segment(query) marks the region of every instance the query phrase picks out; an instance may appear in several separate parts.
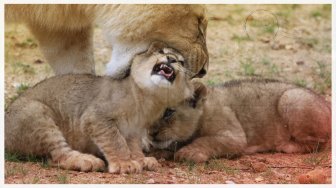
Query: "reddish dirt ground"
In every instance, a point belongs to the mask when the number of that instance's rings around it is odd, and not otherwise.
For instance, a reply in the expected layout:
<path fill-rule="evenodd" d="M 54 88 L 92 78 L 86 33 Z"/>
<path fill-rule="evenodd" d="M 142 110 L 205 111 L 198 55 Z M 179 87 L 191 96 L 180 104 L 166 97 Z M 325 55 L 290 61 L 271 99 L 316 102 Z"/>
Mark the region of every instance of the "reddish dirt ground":
<path fill-rule="evenodd" d="M 288 184 L 299 183 L 299 176 L 307 176 L 307 173 L 312 172 L 316 180 L 310 183 L 331 183 L 331 151 L 323 151 L 325 152 L 306 154 L 294 154 L 272 153 L 250 155 L 231 160 L 225 159 L 214 159 L 205 164 L 181 163 L 171 161 L 159 160 L 163 167 L 156 171 L 145 171 L 140 174 L 125 174 L 119 175 L 100 172 L 91 172 L 87 173 L 74 171 L 68 171 L 50 167 L 40 162 L 11 162 L 7 161 L 5 165 L 5 184 L 17 183 L 60 184 L 64 183 L 79 184 L 102 184 L 106 183 L 111 184 L 119 183 L 136 184 L 197 184 L 223 184 L 228 183 L 243 184 L 247 183 L 270 184 Z"/>

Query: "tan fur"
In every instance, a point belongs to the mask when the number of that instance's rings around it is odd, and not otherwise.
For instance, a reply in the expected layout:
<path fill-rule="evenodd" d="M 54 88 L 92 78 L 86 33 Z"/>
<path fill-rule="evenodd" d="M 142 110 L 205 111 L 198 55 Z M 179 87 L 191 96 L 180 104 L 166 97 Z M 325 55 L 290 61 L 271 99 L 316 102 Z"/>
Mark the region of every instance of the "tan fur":
<path fill-rule="evenodd" d="M 203 162 L 208 160 L 213 157 L 221 157 L 245 153 L 249 154 L 257 152 L 274 151 L 289 153 L 302 152 L 312 152 L 317 150 L 330 141 L 331 135 L 331 112 L 330 105 L 321 97 L 309 90 L 292 85 L 271 80 L 247 80 L 243 81 L 233 81 L 223 84 L 223 86 L 206 88 L 203 84 L 196 82 L 195 98 L 188 100 L 176 107 L 176 112 L 169 119 L 161 120 L 150 131 L 153 141 L 154 146 L 162 149 L 167 147 L 175 142 L 184 142 L 191 139 L 191 144 L 185 146 L 178 150 L 175 157 L 180 160 L 185 159 L 192 160 L 196 162 Z"/>
<path fill-rule="evenodd" d="M 176 49 L 186 57 L 186 63 L 185 67 L 190 71 L 190 77 L 200 72 L 199 76 L 201 76 L 206 72 L 208 65 L 208 54 L 205 41 L 207 21 L 205 14 L 205 8 L 201 5 L 77 5 L 13 5 L 7 4 L 5 7 L 5 15 L 6 21 L 13 22 L 24 22 L 28 26 L 39 42 L 42 50 L 48 61 L 57 74 L 76 73 L 94 73 L 94 62 L 92 45 L 92 34 L 94 25 L 99 24 L 104 30 L 109 41 L 113 46 L 112 58 L 110 62 L 107 66 L 107 74 L 117 78 L 123 77 L 134 55 L 146 50 L 153 41 L 159 40 L 165 42 L 169 46 Z"/>
<path fill-rule="evenodd" d="M 193 94 L 183 67 L 178 62 L 170 64 L 174 68 L 176 75 L 175 80 L 167 86 L 165 78 L 158 82 L 152 82 L 152 71 L 154 66 L 159 63 L 169 64 L 168 57 L 181 61 L 182 56 L 170 49 L 164 48 L 165 53 L 159 52 L 163 47 L 162 43 L 154 43 L 150 49 L 145 53 L 138 55 L 134 58 L 130 76 L 120 81 L 107 77 L 99 77 L 87 74 L 67 75 L 53 77 L 42 82 L 27 91 L 11 104 L 5 116 L 5 148 L 6 152 L 28 155 L 40 155 L 49 157 L 52 164 L 68 170 L 93 171 L 104 167 L 104 162 L 96 156 L 104 157 L 108 163 L 108 171 L 112 173 L 130 173 L 139 172 L 144 168 L 150 170 L 156 169 L 158 165 L 156 158 L 144 157 L 141 148 L 141 136 L 144 130 L 154 123 L 168 106 L 175 105 Z"/>

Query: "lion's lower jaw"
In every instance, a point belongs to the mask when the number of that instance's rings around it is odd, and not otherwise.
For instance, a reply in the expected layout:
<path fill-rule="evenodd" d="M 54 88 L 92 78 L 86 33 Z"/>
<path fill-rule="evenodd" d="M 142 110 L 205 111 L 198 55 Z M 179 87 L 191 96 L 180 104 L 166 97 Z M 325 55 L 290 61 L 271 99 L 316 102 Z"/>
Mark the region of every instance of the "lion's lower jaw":
<path fill-rule="evenodd" d="M 158 75 L 152 75 L 151 78 L 151 80 L 155 86 L 162 88 L 168 88 L 172 85 L 171 82 L 170 83 L 167 79 L 162 76 Z"/>

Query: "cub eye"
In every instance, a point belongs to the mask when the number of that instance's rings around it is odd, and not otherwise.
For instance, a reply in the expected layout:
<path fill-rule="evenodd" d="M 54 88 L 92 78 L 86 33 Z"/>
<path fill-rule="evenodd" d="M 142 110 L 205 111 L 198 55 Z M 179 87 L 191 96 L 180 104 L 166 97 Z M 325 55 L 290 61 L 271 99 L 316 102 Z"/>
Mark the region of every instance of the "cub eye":
<path fill-rule="evenodd" d="M 164 50 L 162 49 L 161 48 L 158 52 L 161 54 L 164 54 Z"/>
<path fill-rule="evenodd" d="M 164 120 L 168 120 L 173 117 L 174 113 L 175 115 L 176 110 L 169 108 L 168 107 L 164 113 L 163 118 Z"/>
<path fill-rule="evenodd" d="M 188 103 L 190 107 L 195 108 L 196 108 L 197 104 L 197 100 L 195 99 L 191 99 L 187 101 L 189 102 Z"/>
<path fill-rule="evenodd" d="M 185 63 L 184 61 L 178 61 L 180 62 L 183 67 Z"/>

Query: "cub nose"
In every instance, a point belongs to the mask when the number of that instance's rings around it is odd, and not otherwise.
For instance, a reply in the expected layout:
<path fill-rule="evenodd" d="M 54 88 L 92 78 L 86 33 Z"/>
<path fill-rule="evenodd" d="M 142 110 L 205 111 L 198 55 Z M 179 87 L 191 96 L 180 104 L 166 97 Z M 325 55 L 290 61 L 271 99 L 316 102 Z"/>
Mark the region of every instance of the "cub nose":
<path fill-rule="evenodd" d="M 157 136 L 159 132 L 160 131 L 154 131 L 156 132 L 152 132 L 150 135 L 152 139 L 153 142 L 160 142 L 160 141 L 157 137 Z"/>
<path fill-rule="evenodd" d="M 173 63 L 177 62 L 175 58 L 170 56 L 167 56 L 167 59 L 168 63 Z"/>
<path fill-rule="evenodd" d="M 151 138 L 155 141 L 157 134 L 158 136 L 159 130 L 156 124 L 152 129 L 150 129 L 148 133 Z"/>

